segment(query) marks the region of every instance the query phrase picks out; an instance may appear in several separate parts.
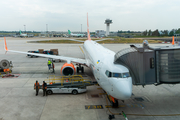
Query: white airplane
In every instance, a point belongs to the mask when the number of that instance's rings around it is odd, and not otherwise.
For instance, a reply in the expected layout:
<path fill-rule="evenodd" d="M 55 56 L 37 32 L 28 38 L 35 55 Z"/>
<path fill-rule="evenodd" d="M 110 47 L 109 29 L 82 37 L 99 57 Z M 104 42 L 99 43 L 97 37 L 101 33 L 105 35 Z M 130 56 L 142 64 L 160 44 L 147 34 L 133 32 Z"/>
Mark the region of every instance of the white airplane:
<path fill-rule="evenodd" d="M 21 29 L 20 32 L 20 37 L 27 37 L 27 34 L 25 34 L 21 33 Z"/>
<path fill-rule="evenodd" d="M 33 55 L 56 59 L 59 59 L 67 61 L 61 68 L 61 71 L 62 75 L 71 75 L 75 74 L 76 70 L 74 65 L 72 64 L 74 63 L 78 64 L 80 67 L 77 67 L 77 71 L 82 70 L 80 71 L 84 71 L 83 66 L 82 68 L 81 65 L 89 67 L 92 71 L 95 78 L 100 86 L 106 91 L 108 95 L 110 95 L 113 102 L 117 99 L 124 100 L 128 99 L 131 97 L 132 93 L 132 78 L 130 77 L 129 70 L 125 67 L 121 65 L 117 64 L 114 64 L 114 58 L 115 52 L 112 51 L 102 46 L 95 41 L 91 40 L 89 31 L 88 16 L 87 17 L 87 33 L 88 39 L 85 41 L 81 41 L 79 42 L 84 42 L 84 46 L 83 44 L 85 55 L 85 59 L 82 59 L 70 57 L 61 56 L 49 55 L 34 53 L 30 53 L 18 51 L 10 50 L 7 48 L 6 39 L 4 39 L 5 45 L 5 49 L 6 51 L 20 53 Z"/>
<path fill-rule="evenodd" d="M 68 30 L 68 34 L 74 37 L 84 37 L 86 35 L 84 34 L 74 34 L 70 32 L 72 31 Z"/>

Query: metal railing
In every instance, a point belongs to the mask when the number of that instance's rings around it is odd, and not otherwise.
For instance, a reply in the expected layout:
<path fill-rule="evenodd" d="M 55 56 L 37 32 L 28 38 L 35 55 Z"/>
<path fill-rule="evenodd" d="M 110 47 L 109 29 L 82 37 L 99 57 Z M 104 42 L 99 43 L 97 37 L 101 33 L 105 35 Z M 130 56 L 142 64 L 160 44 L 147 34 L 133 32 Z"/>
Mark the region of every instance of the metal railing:
<path fill-rule="evenodd" d="M 91 84 L 91 83 L 89 79 L 85 79 L 81 76 L 83 75 L 79 75 L 65 76 L 60 76 L 50 75 L 48 79 L 45 79 L 45 82 L 51 84 L 57 83 L 61 83 L 61 85 L 62 87 L 64 83 L 72 83 L 70 84 L 80 83 L 80 81 L 83 85 L 84 84 L 86 83 Z"/>

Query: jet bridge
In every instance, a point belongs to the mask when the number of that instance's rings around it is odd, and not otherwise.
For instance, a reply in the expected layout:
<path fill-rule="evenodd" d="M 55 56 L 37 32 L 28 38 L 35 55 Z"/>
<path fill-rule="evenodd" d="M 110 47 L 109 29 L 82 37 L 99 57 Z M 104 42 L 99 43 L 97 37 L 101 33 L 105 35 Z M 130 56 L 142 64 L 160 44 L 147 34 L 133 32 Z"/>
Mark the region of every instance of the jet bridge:
<path fill-rule="evenodd" d="M 172 46 L 167 46 L 151 47 L 149 46 L 147 41 L 142 45 L 144 46 L 134 45 L 130 45 L 130 48 L 124 49 L 116 53 L 114 57 L 114 63 L 116 64 L 120 64 L 127 67 L 129 70 L 132 77 L 133 83 L 135 85 L 139 85 L 156 84 L 156 85 L 165 83 L 169 84 L 173 84 L 180 83 L 180 47 L 171 45 Z"/>

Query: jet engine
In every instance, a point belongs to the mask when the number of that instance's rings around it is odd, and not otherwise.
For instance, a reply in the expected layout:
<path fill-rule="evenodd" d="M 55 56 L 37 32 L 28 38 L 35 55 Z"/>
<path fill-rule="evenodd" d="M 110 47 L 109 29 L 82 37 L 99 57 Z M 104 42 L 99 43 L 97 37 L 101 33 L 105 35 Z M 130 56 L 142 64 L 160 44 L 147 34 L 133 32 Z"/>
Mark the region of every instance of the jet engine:
<path fill-rule="evenodd" d="M 0 68 L 4 69 L 8 69 L 10 66 L 10 62 L 8 60 L 4 59 L 0 61 Z"/>
<path fill-rule="evenodd" d="M 65 63 L 61 68 L 61 74 L 66 76 L 69 75 L 74 75 L 76 70 L 73 64 L 71 63 Z"/>

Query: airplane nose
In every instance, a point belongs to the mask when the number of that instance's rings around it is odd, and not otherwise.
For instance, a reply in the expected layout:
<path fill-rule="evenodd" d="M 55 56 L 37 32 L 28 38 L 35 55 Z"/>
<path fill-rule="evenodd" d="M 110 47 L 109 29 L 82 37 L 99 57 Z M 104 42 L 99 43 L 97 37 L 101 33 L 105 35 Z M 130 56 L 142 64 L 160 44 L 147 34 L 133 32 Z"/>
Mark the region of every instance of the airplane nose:
<path fill-rule="evenodd" d="M 121 80 L 116 83 L 115 85 L 117 97 L 116 98 L 118 99 L 125 100 L 130 98 L 132 94 L 132 79 L 131 78 L 127 78 L 127 80 L 122 80 L 121 82 Z"/>

